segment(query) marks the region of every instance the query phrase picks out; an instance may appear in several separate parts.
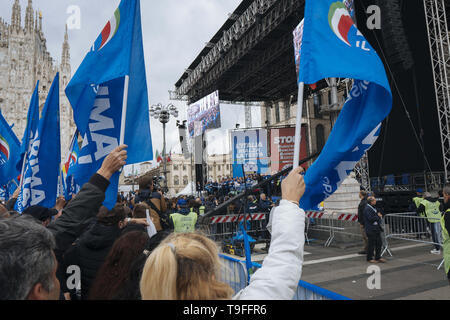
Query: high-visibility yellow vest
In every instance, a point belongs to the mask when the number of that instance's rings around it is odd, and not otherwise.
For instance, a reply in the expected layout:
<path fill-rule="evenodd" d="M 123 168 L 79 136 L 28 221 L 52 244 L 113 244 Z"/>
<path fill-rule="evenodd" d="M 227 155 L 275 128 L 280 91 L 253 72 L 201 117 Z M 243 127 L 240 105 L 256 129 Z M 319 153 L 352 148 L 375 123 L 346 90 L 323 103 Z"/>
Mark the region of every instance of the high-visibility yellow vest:
<path fill-rule="evenodd" d="M 420 203 L 423 204 L 425 208 L 425 213 L 427 218 L 430 223 L 437 223 L 439 222 L 441 218 L 440 209 L 440 203 L 439 201 L 433 202 L 431 202 L 427 200 L 424 200 Z"/>
<path fill-rule="evenodd" d="M 420 208 L 419 207 L 421 203 L 424 199 L 420 197 L 416 197 L 414 198 L 413 199 L 414 204 L 415 202 L 416 208 Z"/>
<path fill-rule="evenodd" d="M 191 212 L 187 215 L 183 215 L 178 213 L 173 214 L 170 216 L 173 222 L 174 226 L 174 232 L 177 233 L 190 233 L 195 232 L 195 225 L 197 221 L 198 217 L 197 213 L 193 212 Z"/>
<path fill-rule="evenodd" d="M 199 208 L 199 212 L 200 216 L 203 216 L 205 214 L 206 208 L 205 206 L 200 206 Z"/>
<path fill-rule="evenodd" d="M 443 215 L 441 219 L 442 234 L 443 242 L 443 251 L 445 262 L 445 270 L 446 274 L 448 274 L 450 270 L 450 238 L 449 234 L 450 230 L 447 230 L 445 224 L 445 217 L 446 215 L 450 215 L 450 209 L 448 209 Z"/>

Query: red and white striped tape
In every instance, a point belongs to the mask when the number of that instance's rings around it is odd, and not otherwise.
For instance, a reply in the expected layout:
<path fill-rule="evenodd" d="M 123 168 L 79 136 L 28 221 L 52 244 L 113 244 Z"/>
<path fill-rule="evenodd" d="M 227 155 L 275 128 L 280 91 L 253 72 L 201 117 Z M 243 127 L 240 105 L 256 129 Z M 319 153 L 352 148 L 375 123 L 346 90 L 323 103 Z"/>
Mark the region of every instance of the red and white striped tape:
<path fill-rule="evenodd" d="M 215 216 L 211 218 L 211 224 L 219 224 L 237 222 L 242 222 L 244 219 L 244 215 L 228 215 L 226 216 Z M 267 216 L 263 213 L 259 213 L 261 214 L 252 214 L 247 215 L 247 221 L 258 221 L 265 220 Z"/>
<path fill-rule="evenodd" d="M 309 211 L 305 213 L 308 218 L 320 219 L 331 218 L 335 220 L 347 221 L 354 222 L 358 221 L 358 215 L 356 214 L 340 214 L 335 218 L 331 216 L 327 213 L 325 212 Z"/>

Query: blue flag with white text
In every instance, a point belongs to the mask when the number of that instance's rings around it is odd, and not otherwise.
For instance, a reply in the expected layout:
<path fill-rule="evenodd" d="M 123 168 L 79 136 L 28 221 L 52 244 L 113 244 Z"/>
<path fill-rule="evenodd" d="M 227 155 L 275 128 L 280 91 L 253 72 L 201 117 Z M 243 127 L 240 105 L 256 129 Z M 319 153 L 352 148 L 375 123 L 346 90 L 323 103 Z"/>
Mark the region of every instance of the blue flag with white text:
<path fill-rule="evenodd" d="M 92 174 L 99 168 L 105 157 L 119 145 L 122 113 L 122 108 L 124 100 L 125 76 L 129 76 L 128 97 L 124 142 L 128 147 L 127 165 L 153 160 L 153 154 L 148 107 L 148 95 L 142 38 L 140 0 L 122 0 L 118 8 L 103 30 L 86 56 L 66 89 L 66 94 L 74 111 L 75 122 L 84 140 L 83 147 L 80 151 L 80 161 L 77 165 L 77 173 L 74 178 L 79 183 L 87 182 Z M 112 179 L 105 205 L 110 208 L 117 199 L 117 186 L 116 177 Z"/>
<path fill-rule="evenodd" d="M 20 156 L 20 143 L 18 139 L 12 129 L 6 121 L 1 113 L 0 109 L 0 186 L 6 185 L 13 180 L 17 178 L 20 174 L 20 170 L 17 169 L 16 166 Z"/>
<path fill-rule="evenodd" d="M 60 164 L 61 160 L 60 139 L 59 76 L 59 73 L 57 73 L 50 89 L 35 136 L 32 139 L 30 152 L 29 152 L 23 178 L 23 184 L 16 206 L 16 210 L 21 213 L 29 207 L 37 205 L 44 207 L 51 208 L 55 206 L 58 189 L 58 178 L 60 174 Z"/>
<path fill-rule="evenodd" d="M 313 210 L 323 201 L 335 192 L 360 160 L 376 141 L 380 133 L 382 123 L 392 110 L 392 94 L 383 64 L 376 52 L 356 27 L 346 7 L 342 1 L 330 0 L 306 0 L 305 15 L 300 63 L 300 73 L 299 82 L 311 84 L 330 77 L 355 79 L 355 83 L 320 156 L 308 170 L 305 176 L 306 191 L 300 203 L 301 207 L 306 210 Z"/>
<path fill-rule="evenodd" d="M 17 165 L 18 170 L 22 171 L 23 165 L 24 160 L 26 155 L 30 149 L 32 140 L 37 130 L 39 122 L 39 80 L 37 83 L 30 102 L 27 118 L 27 124 L 22 140 L 21 148 L 20 153 L 20 157 L 19 161 Z"/>

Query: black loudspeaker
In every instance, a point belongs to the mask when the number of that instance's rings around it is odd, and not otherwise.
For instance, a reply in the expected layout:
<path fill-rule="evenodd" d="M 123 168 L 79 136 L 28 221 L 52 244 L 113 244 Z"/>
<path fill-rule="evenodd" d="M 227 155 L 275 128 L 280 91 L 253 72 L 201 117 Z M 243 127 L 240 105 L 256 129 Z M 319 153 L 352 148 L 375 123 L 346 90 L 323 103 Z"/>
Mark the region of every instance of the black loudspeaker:
<path fill-rule="evenodd" d="M 377 0 L 376 2 L 381 10 L 381 33 L 384 44 L 383 46 L 387 61 L 393 73 L 398 73 L 406 71 L 410 69 L 414 66 L 414 61 L 402 18 L 401 0 Z"/>
<path fill-rule="evenodd" d="M 204 172 L 203 165 L 201 164 L 197 164 L 195 165 L 196 179 L 196 191 L 199 192 L 204 191 Z"/>

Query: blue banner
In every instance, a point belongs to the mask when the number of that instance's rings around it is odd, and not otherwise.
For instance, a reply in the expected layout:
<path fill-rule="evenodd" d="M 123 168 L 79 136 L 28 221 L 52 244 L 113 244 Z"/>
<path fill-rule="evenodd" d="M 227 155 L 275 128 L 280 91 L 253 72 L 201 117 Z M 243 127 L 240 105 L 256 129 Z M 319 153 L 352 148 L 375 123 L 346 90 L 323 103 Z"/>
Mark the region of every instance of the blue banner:
<path fill-rule="evenodd" d="M 248 174 L 253 173 L 268 174 L 270 170 L 267 143 L 267 130 L 246 130 L 242 131 L 232 132 L 231 137 L 232 142 L 233 158 L 232 160 L 233 164 L 233 177 L 243 177 L 244 174 L 243 169 Z"/>
<path fill-rule="evenodd" d="M 16 167 L 17 162 L 19 161 L 20 153 L 20 143 L 18 139 L 12 129 L 6 121 L 1 113 L 0 109 L 0 186 L 6 185 L 10 182 L 15 179 L 20 175 L 20 171 Z"/>
<path fill-rule="evenodd" d="M 89 119 L 89 129 L 83 137 L 83 143 L 78 156 L 78 160 L 69 175 L 73 175 L 74 179 L 75 185 L 81 186 L 88 182 L 91 176 L 99 170 L 106 156 L 119 146 L 121 113 L 121 103 L 123 96 L 123 83 L 122 79 L 117 79 L 100 86 L 96 89 L 97 93 L 97 98 L 94 103 L 94 108 Z M 110 185 L 107 190 L 104 205 L 110 209 L 114 207 L 117 201 L 118 185 L 120 173 L 116 173 L 110 180 Z"/>
<path fill-rule="evenodd" d="M 39 123 L 37 131 L 31 143 L 31 148 L 29 152 L 23 178 L 23 183 L 19 197 L 16 206 L 16 210 L 21 213 L 29 207 L 38 205 L 44 207 L 51 208 L 55 206 L 58 189 L 58 178 L 60 174 L 61 151 L 60 140 L 60 116 L 59 99 L 60 95 L 59 88 L 59 73 L 57 73 L 50 89 Z"/>
<path fill-rule="evenodd" d="M 306 5 L 301 54 L 299 83 L 312 84 L 329 77 L 346 78 L 355 79 L 355 83 L 320 156 L 308 170 L 305 176 L 306 190 L 305 194 L 301 200 L 300 206 L 306 210 L 311 210 L 335 192 L 360 160 L 376 141 L 380 133 L 381 125 L 392 109 L 392 95 L 384 67 L 376 52 L 354 25 L 353 21 L 343 2 L 332 0 L 307 0 Z"/>
<path fill-rule="evenodd" d="M 74 177 L 74 173 L 80 152 L 78 141 L 79 134 L 77 130 L 72 139 L 68 155 L 65 163 L 63 167 L 63 179 L 64 195 L 66 200 L 69 201 L 79 192 L 80 186 L 75 183 Z"/>
<path fill-rule="evenodd" d="M 121 90 L 122 95 L 121 100 L 111 101 L 114 109 L 111 115 L 116 126 L 119 130 L 121 122 L 115 120 L 120 119 L 122 111 L 125 76 L 129 76 L 129 82 L 125 137 L 124 143 L 128 146 L 128 155 L 127 164 L 139 163 L 153 160 L 152 137 L 151 139 L 147 86 L 143 45 L 142 40 L 140 0 L 122 0 L 118 8 L 101 33 L 82 62 L 66 89 L 66 94 L 74 111 L 75 122 L 82 136 L 92 130 L 89 125 L 97 94 L 97 88 L 117 79 L 114 85 L 114 90 Z"/>
<path fill-rule="evenodd" d="M 27 154 L 31 148 L 31 144 L 32 140 L 35 135 L 38 128 L 39 120 L 39 81 L 38 81 L 31 99 L 28 112 L 27 119 L 27 125 L 23 136 L 20 153 L 20 158 L 17 164 L 17 169 L 21 172 L 24 167 L 24 160 Z"/>

